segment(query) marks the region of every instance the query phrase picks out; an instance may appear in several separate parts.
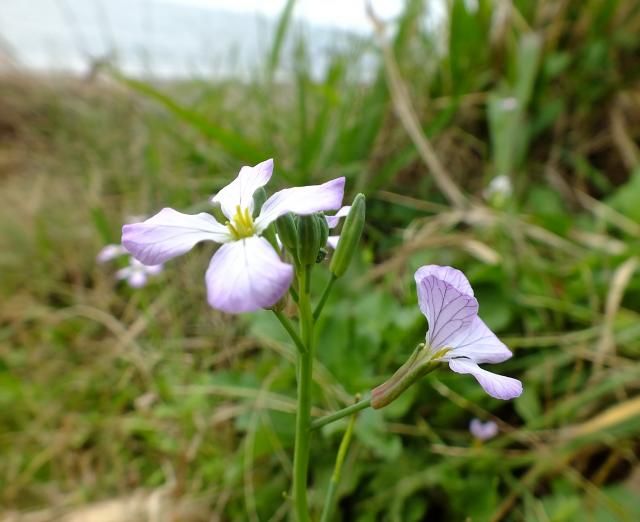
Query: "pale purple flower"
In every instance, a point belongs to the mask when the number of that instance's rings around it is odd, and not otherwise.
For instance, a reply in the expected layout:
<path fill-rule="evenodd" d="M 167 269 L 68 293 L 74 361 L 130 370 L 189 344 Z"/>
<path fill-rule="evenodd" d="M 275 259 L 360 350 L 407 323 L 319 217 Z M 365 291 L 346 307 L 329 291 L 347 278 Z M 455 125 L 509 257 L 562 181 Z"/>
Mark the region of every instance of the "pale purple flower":
<path fill-rule="evenodd" d="M 163 263 L 192 249 L 197 243 L 207 240 L 222 244 L 213 256 L 205 276 L 208 301 L 213 308 L 232 313 L 248 312 L 273 306 L 287 291 L 293 278 L 293 266 L 282 261 L 279 254 L 262 235 L 268 226 L 279 217 L 288 212 L 301 215 L 340 208 L 344 190 L 345 178 L 341 177 L 319 185 L 285 189 L 275 193 L 264 203 L 258 215 L 254 216 L 254 192 L 268 182 L 272 175 L 273 160 L 269 159 L 253 167 L 243 166 L 237 178 L 212 197 L 212 202 L 220 205 L 222 212 L 228 220 L 225 224 L 220 223 L 210 214 L 187 215 L 167 207 L 144 222 L 123 226 L 122 244 L 142 263 L 151 265 Z"/>
<path fill-rule="evenodd" d="M 126 280 L 129 285 L 133 288 L 140 288 L 146 285 L 149 276 L 153 276 L 159 274 L 163 269 L 163 264 L 151 265 L 145 265 L 133 257 L 129 257 L 130 265 L 117 271 L 115 277 L 119 280 Z"/>
<path fill-rule="evenodd" d="M 498 424 L 491 420 L 483 422 L 479 419 L 475 418 L 470 421 L 469 430 L 473 437 L 481 441 L 485 441 L 495 437 L 499 431 Z"/>
<path fill-rule="evenodd" d="M 142 288 L 147 282 L 148 276 L 158 275 L 163 269 L 162 264 L 148 266 L 143 264 L 130 255 L 128 251 L 121 245 L 111 244 L 102 248 L 95 259 L 100 263 L 104 263 L 125 255 L 128 256 L 129 266 L 118 270 L 115 275 L 116 279 L 121 280 L 126 280 L 131 287 L 136 288 Z"/>
<path fill-rule="evenodd" d="M 462 272 L 454 268 L 434 265 L 428 265 L 418 269 L 415 274 L 419 305 L 429 324 L 426 340 L 433 361 L 447 362 L 452 371 L 462 374 L 471 374 L 488 394 L 497 399 L 513 399 L 522 393 L 522 382 L 512 378 L 492 373 L 479 367 L 482 363 L 500 363 L 510 358 L 513 353 L 495 336 L 478 315 L 478 303 L 467 279 Z"/>
<path fill-rule="evenodd" d="M 334 216 L 325 216 L 329 229 L 333 229 L 337 227 L 340 222 L 341 218 L 346 217 L 351 209 L 351 206 L 343 206 Z M 330 235 L 327 240 L 327 245 L 334 250 L 337 248 L 338 241 L 340 237 L 339 235 Z"/>
<path fill-rule="evenodd" d="M 96 257 L 97 262 L 104 263 L 112 260 L 122 255 L 128 254 L 127 250 L 121 245 L 113 244 L 109 244 L 102 248 L 99 252 Z"/>

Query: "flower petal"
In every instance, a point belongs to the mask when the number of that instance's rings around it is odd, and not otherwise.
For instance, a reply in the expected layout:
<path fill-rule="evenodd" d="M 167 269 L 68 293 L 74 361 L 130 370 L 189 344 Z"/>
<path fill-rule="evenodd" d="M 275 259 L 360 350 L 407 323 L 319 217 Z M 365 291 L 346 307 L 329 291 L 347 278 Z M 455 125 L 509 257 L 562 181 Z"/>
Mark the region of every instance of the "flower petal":
<path fill-rule="evenodd" d="M 206 274 L 208 301 L 212 307 L 230 313 L 236 313 L 252 311 L 273 306 L 286 292 L 290 285 L 293 277 L 293 267 L 281 261 L 278 255 L 268 241 L 260 237 L 255 236 L 223 245 L 213 257 Z"/>
<path fill-rule="evenodd" d="M 307 186 L 284 189 L 272 195 L 264 204 L 259 215 L 255 221 L 256 230 L 260 233 L 266 229 L 268 225 L 280 216 L 289 212 L 300 215 L 306 215 L 321 211 L 340 209 L 344 193 L 345 177 L 340 177 L 320 185 Z"/>
<path fill-rule="evenodd" d="M 337 236 L 328 236 L 327 243 L 328 246 L 334 250 L 337 248 L 338 240 L 339 242 L 340 236 L 335 235 Z"/>
<path fill-rule="evenodd" d="M 126 249 L 121 245 L 111 244 L 107 245 L 100 250 L 96 257 L 97 262 L 102 263 L 112 260 L 121 255 L 128 253 Z"/>
<path fill-rule="evenodd" d="M 416 273 L 416 281 L 419 305 L 422 312 L 427 318 L 429 325 L 427 337 L 431 350 L 435 351 L 447 347 L 454 348 L 452 341 L 464 330 L 470 326 L 478 311 L 478 303 L 474 297 L 461 292 L 449 283 L 433 275 L 429 275 L 419 279 Z"/>
<path fill-rule="evenodd" d="M 147 274 L 142 271 L 133 271 L 127 279 L 128 284 L 133 288 L 140 288 L 146 285 L 147 281 Z"/>
<path fill-rule="evenodd" d="M 490 420 L 483 423 L 480 419 L 475 418 L 471 420 L 469 427 L 470 432 L 475 438 L 483 441 L 488 440 L 494 437 L 498 434 L 499 430 L 498 426 L 495 422 Z"/>
<path fill-rule="evenodd" d="M 133 271 L 137 271 L 147 275 L 156 275 L 163 271 L 164 266 L 163 264 L 151 265 L 145 265 L 135 258 L 131 256 L 130 261 L 130 265 Z"/>
<path fill-rule="evenodd" d="M 414 276 L 416 283 L 420 280 L 430 275 L 444 281 L 452 286 L 461 293 L 466 295 L 473 296 L 474 294 L 473 290 L 466 276 L 459 270 L 448 266 L 430 265 L 419 267 Z"/>
<path fill-rule="evenodd" d="M 231 238 L 228 229 L 216 221 L 210 214 L 202 213 L 195 215 L 184 214 L 166 207 L 157 214 L 143 222 L 123 226 L 122 243 L 131 254 L 145 265 L 155 265 L 163 263 L 172 258 L 187 252 L 200 241 L 209 240 L 220 243 L 228 242 Z"/>
<path fill-rule="evenodd" d="M 457 357 L 466 357 L 479 364 L 486 363 L 497 363 L 504 362 L 512 356 L 512 352 L 507 348 L 478 316 L 476 316 L 473 320 L 469 328 L 462 330 L 450 340 L 451 345 L 453 349 L 444 356 L 444 360 Z"/>
<path fill-rule="evenodd" d="M 464 357 L 459 359 L 451 359 L 449 362 L 450 369 L 457 373 L 473 375 L 485 391 L 491 396 L 497 399 L 507 400 L 520 396 L 523 390 L 522 383 L 516 379 L 496 374 L 485 370 L 481 368 L 474 362 Z"/>
<path fill-rule="evenodd" d="M 116 271 L 115 275 L 115 279 L 118 280 L 128 279 L 131 275 L 133 272 L 133 268 L 132 270 L 131 266 L 127 266 Z"/>
<path fill-rule="evenodd" d="M 247 166 L 242 167 L 237 177 L 229 184 L 220 190 L 211 200 L 214 203 L 220 204 L 222 211 L 227 218 L 231 220 L 236 213 L 236 207 L 247 208 L 253 213 L 253 195 L 256 190 L 266 184 L 271 178 L 274 164 L 272 158 L 258 164 L 253 167 Z"/>
<path fill-rule="evenodd" d="M 331 229 L 335 228 L 339 223 L 340 219 L 347 216 L 352 206 L 344 206 L 340 208 L 336 214 L 332 216 L 325 216 L 328 226 Z"/>

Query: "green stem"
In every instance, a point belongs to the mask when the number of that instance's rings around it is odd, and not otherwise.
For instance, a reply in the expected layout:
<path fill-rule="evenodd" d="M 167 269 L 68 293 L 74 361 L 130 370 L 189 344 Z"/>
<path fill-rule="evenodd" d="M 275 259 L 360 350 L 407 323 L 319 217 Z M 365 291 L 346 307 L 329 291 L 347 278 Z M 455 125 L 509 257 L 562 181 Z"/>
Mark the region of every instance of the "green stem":
<path fill-rule="evenodd" d="M 324 290 L 320 300 L 317 305 L 314 311 L 313 316 L 314 320 L 317 320 L 320 315 L 329 295 L 333 285 L 337 278 L 336 276 L 332 274 L 330 279 L 327 285 Z"/>
<path fill-rule="evenodd" d="M 315 430 L 335 421 L 357 412 L 371 406 L 371 400 L 370 398 L 364 399 L 352 405 L 337 411 L 332 414 L 322 417 L 313 421 L 310 426 L 310 430 Z"/>
<path fill-rule="evenodd" d="M 356 416 L 354 413 L 350 419 L 346 430 L 343 436 L 337 455 L 333 473 L 330 480 L 321 517 L 321 522 L 329 522 L 332 516 L 337 490 L 341 477 L 341 473 L 344 461 L 352 438 Z"/>
<path fill-rule="evenodd" d="M 309 292 L 309 278 L 310 266 L 305 266 L 299 273 L 299 291 L 300 337 L 306 350 L 299 353 L 297 373 L 298 387 L 296 426 L 294 457 L 293 484 L 293 497 L 296 515 L 298 522 L 309 522 L 309 514 L 307 500 L 307 483 L 309 451 L 312 371 L 313 363 L 313 328 L 314 324 Z"/>
<path fill-rule="evenodd" d="M 295 330 L 292 324 L 282 312 L 277 310 L 273 309 L 274 314 L 278 319 L 281 324 L 287 332 L 295 344 L 299 352 L 301 353 L 306 351 L 306 348 L 297 332 Z"/>

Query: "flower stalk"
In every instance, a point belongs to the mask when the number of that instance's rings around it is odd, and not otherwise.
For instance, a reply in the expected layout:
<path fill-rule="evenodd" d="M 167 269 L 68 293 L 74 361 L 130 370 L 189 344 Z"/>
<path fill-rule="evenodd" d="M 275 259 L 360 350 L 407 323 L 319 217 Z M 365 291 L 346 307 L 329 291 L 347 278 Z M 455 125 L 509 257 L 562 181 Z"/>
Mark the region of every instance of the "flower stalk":
<path fill-rule="evenodd" d="M 341 441 L 337 455 L 333 473 L 330 480 L 321 517 L 320 522 L 329 522 L 333 514 L 337 490 L 341 477 L 342 468 L 347 454 L 352 437 L 357 414 L 353 413 L 351 416 L 345 432 Z"/>
<path fill-rule="evenodd" d="M 307 522 L 309 518 L 307 495 L 307 483 L 309 456 L 311 393 L 313 362 L 313 330 L 314 324 L 310 298 L 310 291 L 309 287 L 311 266 L 306 264 L 298 274 L 299 286 L 300 337 L 306 350 L 298 354 L 297 377 L 297 406 L 295 444 L 294 451 L 293 492 L 294 508 L 298 522 Z"/>
<path fill-rule="evenodd" d="M 347 407 L 337 411 L 331 414 L 317 419 L 312 422 L 310 428 L 312 430 L 318 429 L 326 425 L 358 412 L 371 406 L 371 399 L 367 398 Z"/>

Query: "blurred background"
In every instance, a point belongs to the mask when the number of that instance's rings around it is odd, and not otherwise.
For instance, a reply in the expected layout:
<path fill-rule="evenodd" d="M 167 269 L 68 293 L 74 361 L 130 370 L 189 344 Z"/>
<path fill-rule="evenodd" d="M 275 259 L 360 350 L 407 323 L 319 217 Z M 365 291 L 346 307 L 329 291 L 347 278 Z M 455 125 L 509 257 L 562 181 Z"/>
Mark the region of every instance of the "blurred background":
<path fill-rule="evenodd" d="M 347 176 L 347 202 L 360 190 L 369 198 L 363 249 L 331 298 L 319 329 L 314 414 L 335 410 L 385 380 L 423 338 L 427 324 L 416 306 L 413 270 L 428 263 L 453 265 L 467 272 L 480 303 L 480 315 L 514 352 L 514 358 L 494 370 L 523 379 L 525 394 L 511 403 L 493 400 L 470 378 L 441 371 L 430 375 L 387 409 L 360 414 L 340 487 L 336 521 L 640 521 L 640 149 L 640 3 L 634 0 L 375 0 L 368 15 L 363 1 L 87 0 L 2 0 L 0 7 L 0 519 L 8 521 L 279 521 L 287 518 L 293 436 L 294 348 L 268 312 L 229 318 L 207 307 L 202 279 L 213 248 L 208 243 L 171 262 L 143 288 L 135 290 L 113 276 L 127 261 L 98 264 L 95 257 L 104 245 L 118 242 L 122 223 L 168 206 L 187 212 L 208 209 L 207 199 L 235 176 L 240 167 L 274 156 L 276 167 L 271 189 Z M 311 505 L 319 513 L 344 425 L 337 422 L 313 437 Z M 496 438 L 481 443 L 468 432 L 471 419 L 495 420 L 500 430 Z M 327 277 L 316 269 L 313 286 L 318 293 Z"/>

